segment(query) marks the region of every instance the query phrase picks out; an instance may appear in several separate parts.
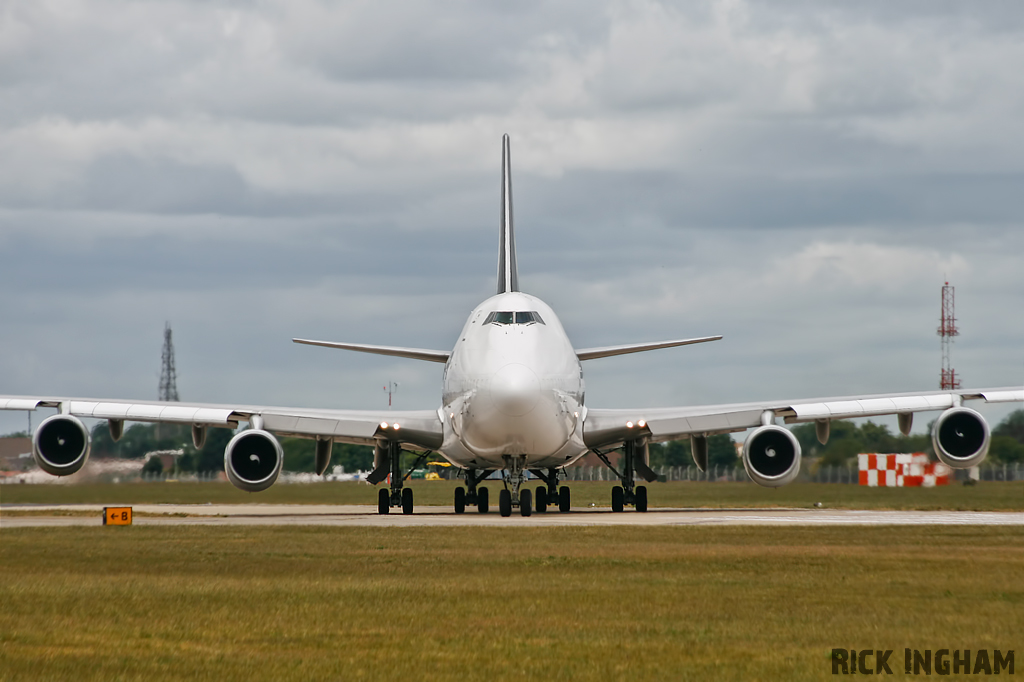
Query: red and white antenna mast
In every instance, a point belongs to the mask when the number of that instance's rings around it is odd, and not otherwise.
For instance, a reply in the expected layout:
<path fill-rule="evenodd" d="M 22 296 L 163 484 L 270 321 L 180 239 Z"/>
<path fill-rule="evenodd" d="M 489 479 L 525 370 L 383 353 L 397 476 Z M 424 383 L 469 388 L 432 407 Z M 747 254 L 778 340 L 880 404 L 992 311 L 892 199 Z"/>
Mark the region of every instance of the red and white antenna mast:
<path fill-rule="evenodd" d="M 959 335 L 959 331 L 956 325 L 955 308 L 955 288 L 946 281 L 942 289 L 942 302 L 940 324 L 937 332 L 941 339 L 942 359 L 942 365 L 940 377 L 940 388 L 954 390 L 960 388 L 961 383 L 951 365 L 950 352 L 954 337 Z"/>
<path fill-rule="evenodd" d="M 389 410 L 392 406 L 392 397 L 393 393 L 397 392 L 399 384 L 396 382 L 391 382 L 389 381 L 388 385 L 384 386 L 383 390 L 388 393 L 388 404 Z"/>

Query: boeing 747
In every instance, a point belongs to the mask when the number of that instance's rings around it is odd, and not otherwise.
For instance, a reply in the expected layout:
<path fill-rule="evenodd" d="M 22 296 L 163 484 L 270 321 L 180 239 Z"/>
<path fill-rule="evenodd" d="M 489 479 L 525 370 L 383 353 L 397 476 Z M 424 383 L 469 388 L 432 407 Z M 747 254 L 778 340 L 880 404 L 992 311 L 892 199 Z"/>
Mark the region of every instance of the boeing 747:
<path fill-rule="evenodd" d="M 33 433 L 33 456 L 41 469 L 59 477 L 79 472 L 90 455 L 90 432 L 79 418 L 107 419 L 112 438 L 120 438 L 126 421 L 191 424 L 194 445 L 202 448 L 209 427 L 233 428 L 248 423 L 226 446 L 223 465 L 231 483 L 245 491 L 259 492 L 276 483 L 285 456 L 276 435 L 316 439 L 316 473 L 326 472 L 335 441 L 373 446 L 375 467 L 366 480 L 375 485 L 387 482 L 378 492 L 378 512 L 385 515 L 394 507 L 413 514 L 413 490 L 404 486 L 401 452 L 438 453 L 460 470 L 464 485 L 455 489 L 453 504 L 458 514 L 472 507 L 486 514 L 491 503 L 484 479 L 500 470 L 505 481 L 497 493 L 500 515 L 544 513 L 549 505 L 567 513 L 571 506 L 570 489 L 564 482 L 564 469 L 593 451 L 621 480 L 612 490 L 611 505 L 617 513 L 628 505 L 643 513 L 649 505 L 645 483 L 657 479 L 647 460 L 649 443 L 689 438 L 695 465 L 703 471 L 707 464 L 707 438 L 714 434 L 747 431 L 741 458 L 748 476 L 760 486 L 777 487 L 791 482 L 800 471 L 801 447 L 790 431 L 779 423 L 815 422 L 819 441 L 828 441 L 830 420 L 896 414 L 901 432 L 908 434 L 916 411 L 941 411 L 931 432 L 935 453 L 942 462 L 954 468 L 974 467 L 987 456 L 990 437 L 989 425 L 979 413 L 963 405 L 965 401 L 1008 402 L 1024 400 L 1024 389 L 1018 387 L 789 400 L 707 406 L 622 409 L 587 407 L 582 363 L 606 357 L 715 341 L 715 336 L 585 349 L 574 348 L 554 311 L 539 298 L 520 291 L 515 250 L 509 137 L 502 140 L 501 208 L 496 293 L 473 309 L 451 351 L 297 339 L 296 343 L 444 363 L 440 406 L 435 410 L 409 411 L 312 409 L 52 397 L 0 396 L 0 410 L 58 409 L 58 413 L 44 420 Z M 524 484 L 528 471 L 541 481 L 535 497 Z M 607 455 L 620 450 L 616 468 Z"/>

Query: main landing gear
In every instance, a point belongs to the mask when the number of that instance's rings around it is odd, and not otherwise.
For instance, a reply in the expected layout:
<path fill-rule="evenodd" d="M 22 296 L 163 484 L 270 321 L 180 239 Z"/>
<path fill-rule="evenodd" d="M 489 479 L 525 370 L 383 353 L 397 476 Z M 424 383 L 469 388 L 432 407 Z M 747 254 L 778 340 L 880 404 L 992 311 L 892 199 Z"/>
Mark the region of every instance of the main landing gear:
<path fill-rule="evenodd" d="M 403 514 L 412 514 L 414 510 L 414 499 L 412 490 L 404 487 L 404 482 L 408 474 L 403 474 L 401 467 L 401 442 L 388 440 L 378 443 L 375 449 L 375 468 L 367 477 L 367 481 L 375 485 L 390 477 L 390 484 L 388 488 L 381 488 L 378 493 L 378 514 L 388 514 L 392 507 L 401 508 Z M 409 474 L 432 453 L 426 452 L 421 454 L 411 468 Z"/>
<path fill-rule="evenodd" d="M 490 472 L 486 470 L 479 472 L 475 469 L 466 469 L 465 474 L 467 488 L 459 487 L 455 489 L 454 503 L 455 513 L 460 514 L 465 512 L 467 505 L 476 506 L 479 513 L 487 513 L 489 509 L 489 496 L 487 487 L 478 487 L 479 483 L 485 479 Z"/>
<path fill-rule="evenodd" d="M 656 480 L 657 476 L 649 467 L 647 463 L 647 444 L 645 439 L 626 440 L 623 444 L 623 454 L 620 464 L 622 468 L 621 472 L 611 465 L 606 453 L 596 450 L 592 450 L 610 470 L 618 476 L 622 485 L 612 487 L 612 510 L 617 513 L 623 511 L 625 505 L 633 505 L 638 512 L 646 512 L 648 508 L 647 488 L 642 485 L 636 487 L 634 473 L 637 473 L 648 482 Z"/>
<path fill-rule="evenodd" d="M 535 502 L 533 493 L 523 485 L 525 478 L 525 458 L 521 456 L 505 456 L 505 488 L 499 492 L 498 506 L 501 516 L 509 517 L 517 507 L 521 516 L 529 516 L 534 512 L 543 513 L 547 511 L 548 506 L 557 506 L 560 512 L 569 512 L 571 503 L 571 493 L 567 486 L 558 487 L 558 471 L 552 467 L 546 470 L 538 469 L 530 469 L 531 473 L 547 485 L 536 488 Z M 466 487 L 456 487 L 454 494 L 454 507 L 456 515 L 465 513 L 468 507 L 475 505 L 479 513 L 487 513 L 489 509 L 488 489 L 479 485 L 491 472 L 487 470 L 465 469 L 464 473 Z"/>
<path fill-rule="evenodd" d="M 571 497 L 570 490 L 567 486 L 558 487 L 558 470 L 554 468 L 549 468 L 545 471 L 541 469 L 530 469 L 531 473 L 546 484 L 546 487 L 537 487 L 535 508 L 538 513 L 546 513 L 548 505 L 558 506 L 560 512 L 568 512 L 570 508 Z"/>

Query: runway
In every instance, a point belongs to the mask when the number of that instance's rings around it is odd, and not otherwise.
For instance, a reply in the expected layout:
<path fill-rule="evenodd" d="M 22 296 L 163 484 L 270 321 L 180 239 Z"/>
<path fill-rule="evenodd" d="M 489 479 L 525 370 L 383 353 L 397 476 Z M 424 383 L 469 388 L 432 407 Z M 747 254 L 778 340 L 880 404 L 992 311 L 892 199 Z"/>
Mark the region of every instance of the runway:
<path fill-rule="evenodd" d="M 999 525 L 1024 526 L 1024 512 L 915 511 L 798 509 L 681 509 L 658 508 L 645 513 L 630 511 L 615 513 L 609 508 L 579 508 L 566 513 L 550 512 L 523 517 L 517 514 L 505 519 L 495 512 L 483 514 L 469 512 L 457 515 L 450 507 L 421 507 L 412 515 L 397 513 L 377 515 L 375 505 L 148 505 L 133 506 L 134 525 L 157 526 L 163 525 L 232 526 L 254 525 L 427 527 L 432 526 L 485 526 L 518 527 L 635 525 L 640 526 L 760 525 L 779 526 L 918 525 Z M 102 505 L 2 505 L 0 509 L 0 529 L 30 527 L 91 526 L 102 525 Z"/>

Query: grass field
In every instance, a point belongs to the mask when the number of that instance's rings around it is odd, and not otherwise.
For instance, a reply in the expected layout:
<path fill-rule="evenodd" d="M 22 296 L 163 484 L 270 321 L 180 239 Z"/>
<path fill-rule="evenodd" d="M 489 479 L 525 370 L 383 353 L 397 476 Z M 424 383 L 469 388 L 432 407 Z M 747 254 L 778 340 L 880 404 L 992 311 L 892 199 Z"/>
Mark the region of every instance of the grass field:
<path fill-rule="evenodd" d="M 902 678 L 902 649 L 1018 649 L 1024 622 L 1024 529 L 1011 527 L 751 528 L 653 527 L 514 529 L 440 528 L 407 529 L 129 527 L 18 529 L 0 531 L 0 679 L 7 680 L 751 680 L 820 680 L 832 677 L 828 654 L 832 647 L 894 649 L 893 677 Z"/>
<path fill-rule="evenodd" d="M 826 508 L 875 509 L 1024 510 L 1024 481 L 1012 482 L 985 482 L 974 486 L 952 485 L 933 488 L 869 488 L 856 485 L 797 483 L 777 489 L 762 488 L 752 483 L 675 482 L 650 484 L 648 488 L 651 507 L 696 507 L 719 508 L 750 507 L 811 507 L 818 501 Z M 134 504 L 157 503 L 195 504 L 215 503 L 376 504 L 376 491 L 364 483 L 278 484 L 261 493 L 246 493 L 227 483 L 170 483 L 157 483 L 54 485 L 0 485 L 0 503 L 91 504 Z M 455 481 L 410 481 L 418 505 L 452 505 Z M 610 506 L 611 482 L 572 482 L 573 506 Z M 500 482 L 488 481 L 493 493 L 500 487 Z"/>

